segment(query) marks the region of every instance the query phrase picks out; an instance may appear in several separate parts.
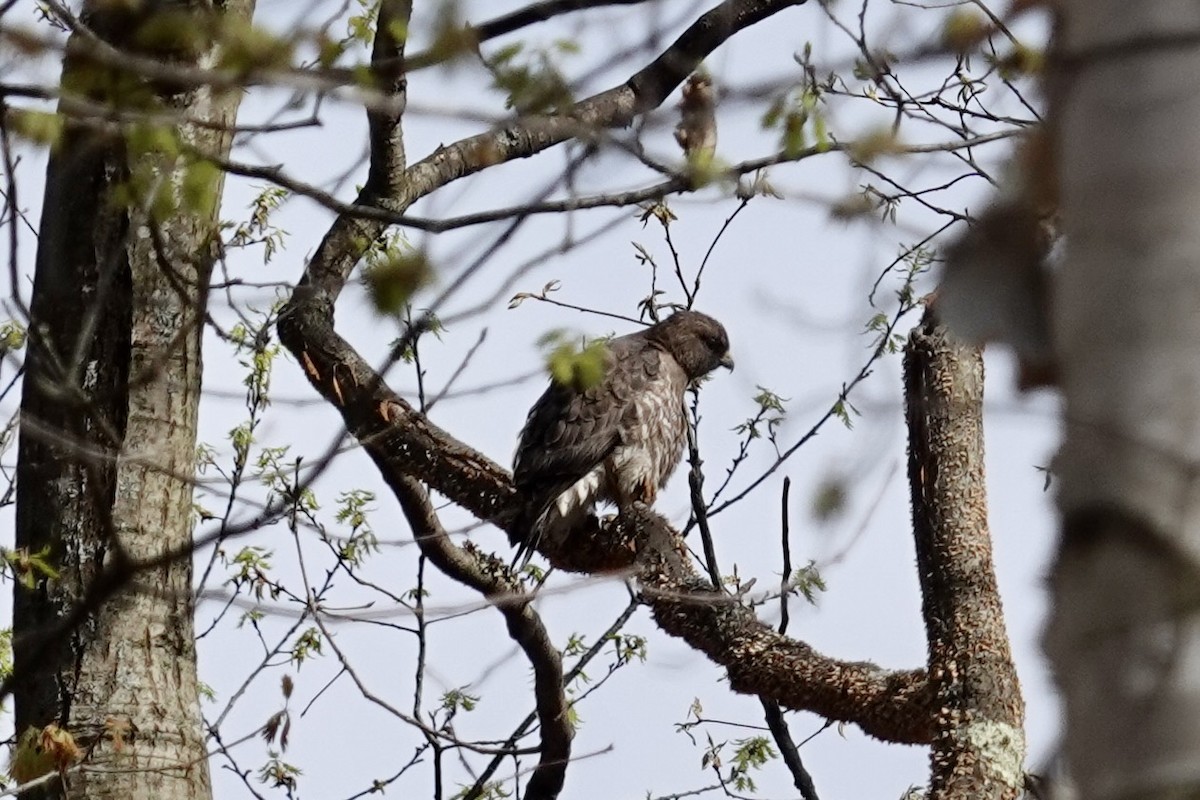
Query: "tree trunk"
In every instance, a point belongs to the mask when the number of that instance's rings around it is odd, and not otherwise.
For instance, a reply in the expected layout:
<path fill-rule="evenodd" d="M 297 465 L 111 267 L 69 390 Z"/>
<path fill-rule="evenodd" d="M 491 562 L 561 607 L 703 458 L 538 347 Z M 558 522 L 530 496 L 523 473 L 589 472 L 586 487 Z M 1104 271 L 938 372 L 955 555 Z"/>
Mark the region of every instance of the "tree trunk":
<path fill-rule="evenodd" d="M 1200 519 L 1196 479 L 1200 453 L 1200 162 L 1195 155 L 1200 147 L 1200 48 L 1196 43 L 1200 6 L 1175 0 L 1140 1 L 1062 1 L 1053 118 L 1057 126 L 1066 258 L 1058 277 L 1055 317 L 1068 429 L 1058 463 L 1062 540 L 1052 578 L 1055 606 L 1046 641 L 1066 702 L 1066 756 L 1082 798 L 1193 798 L 1200 793 Z"/>
<path fill-rule="evenodd" d="M 134 146 L 133 138 L 83 122 L 69 122 L 48 167 L 34 283 L 18 464 L 17 545 L 33 553 L 45 550 L 59 577 L 14 590 L 16 721 L 18 732 L 55 722 L 69 729 L 86 753 L 85 768 L 69 776 L 67 790 L 57 784 L 43 790 L 43 797 L 166 799 L 209 797 L 210 786 L 197 690 L 190 555 L 132 574 L 121 567 L 188 550 L 192 533 L 191 505 L 201 373 L 200 346 L 209 273 L 217 251 L 216 208 L 223 180 L 219 170 L 202 171 L 202 207 L 184 202 L 167 214 L 135 194 L 132 203 L 116 200 L 147 175 L 179 202 L 189 166 L 181 156 Z M 205 88 L 169 95 L 159 86 L 159 107 L 173 109 L 212 126 L 171 125 L 183 142 L 216 153 L 228 153 L 240 91 L 215 94 Z M 75 34 L 64 63 L 63 86 L 93 88 L 102 69 L 87 56 L 87 43 Z M 110 41 L 119 42 L 134 23 L 109 3 L 85 4 L 84 19 Z M 248 22 L 254 0 L 228 0 L 219 12 Z M 110 599 L 96 578 L 128 580 Z M 91 605 L 79 626 L 65 624 L 79 605 Z M 213 51 L 200 55 L 198 65 L 211 63 Z"/>

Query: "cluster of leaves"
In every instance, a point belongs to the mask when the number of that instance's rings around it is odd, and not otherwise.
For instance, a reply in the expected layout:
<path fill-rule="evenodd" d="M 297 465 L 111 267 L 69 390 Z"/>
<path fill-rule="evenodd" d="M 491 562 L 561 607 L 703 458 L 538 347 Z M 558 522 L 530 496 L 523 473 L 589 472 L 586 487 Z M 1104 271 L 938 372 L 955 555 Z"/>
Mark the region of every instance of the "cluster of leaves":
<path fill-rule="evenodd" d="M 829 148 L 832 142 L 823 108 L 825 88 L 836 78 L 831 74 L 825 84 L 818 83 L 810 62 L 812 51 L 811 43 L 806 43 L 804 50 L 796 59 L 803 69 L 804 77 L 797 86 L 774 99 L 760 119 L 763 130 L 778 130 L 780 137 L 780 149 L 787 158 L 798 158 L 809 146 L 810 141 L 819 152 Z"/>
<path fill-rule="evenodd" d="M 291 661 L 299 668 L 306 661 L 323 654 L 323 638 L 319 629 L 314 626 L 308 628 L 297 637 L 291 649 Z"/>
<path fill-rule="evenodd" d="M 13 319 L 8 319 L 0 323 L 0 358 L 25 347 L 25 339 L 29 337 L 24 325 Z"/>
<path fill-rule="evenodd" d="M 706 744 L 701 756 L 701 768 L 714 770 L 720 784 L 727 792 L 731 789 L 737 792 L 754 792 L 757 788 L 752 773 L 761 769 L 778 756 L 770 741 L 761 735 L 730 741 L 716 741 L 711 734 L 705 733 Z M 691 702 L 686 721 L 676 724 L 676 730 L 687 735 L 694 745 L 698 743 L 693 731 L 707 723 L 717 721 L 704 718 L 701 701 L 697 698 Z"/>
<path fill-rule="evenodd" d="M 583 340 L 561 329 L 555 329 L 542 336 L 538 343 L 545 353 L 545 361 L 548 372 L 554 382 L 581 392 L 597 385 L 602 381 L 607 370 L 608 338 Z"/>
<path fill-rule="evenodd" d="M 818 594 L 827 591 L 827 586 L 815 562 L 810 560 L 806 565 L 793 571 L 789 581 L 790 588 L 800 593 L 810 605 L 816 605 Z"/>
<path fill-rule="evenodd" d="M 459 711 L 471 712 L 475 710 L 482 697 L 478 695 L 469 694 L 463 687 L 445 691 L 441 698 L 440 705 L 443 710 L 455 715 Z"/>
<path fill-rule="evenodd" d="M 183 211 L 200 219 L 207 219 L 215 212 L 222 176 L 220 168 L 190 147 L 182 138 L 176 126 L 150 122 L 136 122 L 127 125 L 123 131 L 128 171 L 126 179 L 113 186 L 111 200 L 115 205 L 145 212 L 155 221 L 164 221 Z"/>
<path fill-rule="evenodd" d="M 565 112 L 575 101 L 570 85 L 557 63 L 563 56 L 578 54 L 578 44 L 570 40 L 557 40 L 548 47 L 528 50 L 523 43 L 517 42 L 501 48 L 485 62 L 492 75 L 494 88 L 505 94 L 507 107 L 521 114 L 548 114 Z"/>
<path fill-rule="evenodd" d="M 269 390 L 273 366 L 282 352 L 281 345 L 270 342 L 270 331 L 277 308 L 273 308 L 267 312 L 249 311 L 257 317 L 257 324 L 238 323 L 229 331 L 229 340 L 235 347 L 239 364 L 247 371 L 242 383 L 247 389 L 246 400 L 247 411 L 253 416 L 264 411 L 270 404 Z"/>
<path fill-rule="evenodd" d="M 756 413 L 734 427 L 733 431 L 751 440 L 761 438 L 764 434 L 764 427 L 767 440 L 774 442 L 778 428 L 786 418 L 786 410 L 785 403 L 789 402 L 789 398 L 784 398 L 767 388 L 759 385 L 753 401 L 757 407 Z"/>
<path fill-rule="evenodd" d="M 52 112 L 48 112 L 31 109 L 9 108 L 5 111 L 5 125 L 16 136 L 32 144 L 45 147 L 56 146 L 62 137 L 65 119 L 62 115 Z"/>
<path fill-rule="evenodd" d="M 338 557 L 352 567 L 361 566 L 369 554 L 379 551 L 378 540 L 370 524 L 368 514 L 375 499 L 374 493 L 359 488 L 339 494 L 335 518 L 338 523 L 349 528 L 349 534 L 342 539 L 339 546 Z"/>
<path fill-rule="evenodd" d="M 0 559 L 5 569 L 17 583 L 27 589 L 32 590 L 42 581 L 56 579 L 59 573 L 53 563 L 51 550 L 48 546 L 36 552 L 31 552 L 26 548 L 10 549 L 0 548 Z"/>
<path fill-rule="evenodd" d="M 273 788 L 281 788 L 285 790 L 286 796 L 290 798 L 294 797 L 298 787 L 298 777 L 302 774 L 302 770 L 295 766 L 282 760 L 279 753 L 272 750 L 269 754 L 269 761 L 259 769 L 257 776 L 260 782 Z"/>
<path fill-rule="evenodd" d="M 18 736 L 9 766 L 9 775 L 18 785 L 27 783 L 56 770 L 61 774 L 78 761 L 82 754 L 71 733 L 52 722 L 41 729 L 30 726 Z"/>
<path fill-rule="evenodd" d="M 135 51 L 167 60 L 176 60 L 194 63 L 211 50 L 216 52 L 215 68 L 246 74 L 256 70 L 287 67 L 294 55 L 294 43 L 291 39 L 279 36 L 242 18 L 226 14 L 206 13 L 193 4 L 169 4 L 161 6 L 150 6 L 134 10 L 142 13 L 142 19 L 134 26 L 124 26 L 129 32 L 128 46 Z"/>
<path fill-rule="evenodd" d="M 817 522 L 825 523 L 840 515 L 847 506 L 849 489 L 846 476 L 840 473 L 826 474 L 820 481 L 813 492 L 811 504 L 811 515 Z"/>
<path fill-rule="evenodd" d="M 434 270 L 424 253 L 413 248 L 400 232 L 393 232 L 373 242 L 366 248 L 363 258 L 363 280 L 374 309 L 382 315 L 400 318 L 409 309 L 409 301 L 418 291 L 431 283 L 434 277 Z"/>
<path fill-rule="evenodd" d="M 918 245 L 903 249 L 897 260 L 901 285 L 895 291 L 897 306 L 893 312 L 877 311 L 866 323 L 865 332 L 873 336 L 870 348 L 891 354 L 902 352 L 905 342 L 905 336 L 896 330 L 898 320 L 917 307 L 920 301 L 916 294 L 916 285 L 919 278 L 929 272 L 937 262 L 936 252 L 928 246 Z"/>
<path fill-rule="evenodd" d="M 261 546 L 248 544 L 231 557 L 227 557 L 222 550 L 221 558 L 231 573 L 226 583 L 238 591 L 247 586 L 257 600 L 261 600 L 267 592 L 273 598 L 278 598 L 282 588 L 270 576 L 272 552 Z M 246 612 L 242 621 L 254 621 L 261 618 L 261 611 L 253 609 Z"/>
<path fill-rule="evenodd" d="M 251 203 L 249 217 L 241 223 L 223 222 L 222 228 L 232 229 L 232 233 L 225 243 L 225 249 L 244 248 L 259 244 L 264 246 L 263 264 L 269 263 L 277 251 L 282 249 L 287 235 L 287 231 L 271 223 L 271 216 L 289 196 L 288 190 L 278 187 L 269 186 L 262 189 Z"/>

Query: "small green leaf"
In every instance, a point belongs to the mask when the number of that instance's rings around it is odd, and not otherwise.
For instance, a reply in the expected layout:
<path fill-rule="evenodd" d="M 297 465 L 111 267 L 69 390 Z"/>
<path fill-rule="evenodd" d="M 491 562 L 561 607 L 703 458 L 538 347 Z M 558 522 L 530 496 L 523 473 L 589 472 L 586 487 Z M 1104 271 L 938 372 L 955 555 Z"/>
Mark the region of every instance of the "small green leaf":
<path fill-rule="evenodd" d="M 207 161 L 198 161 L 188 165 L 184 170 L 181 182 L 181 191 L 183 207 L 187 210 L 206 217 L 216 209 L 221 172 L 218 167 Z"/>
<path fill-rule="evenodd" d="M 989 35 L 990 27 L 986 19 L 974 10 L 960 8 L 952 11 L 947 17 L 944 23 L 941 36 L 943 44 L 946 48 L 956 53 L 962 54 L 972 49 L 982 42 Z"/>
<path fill-rule="evenodd" d="M 0 353 L 6 353 L 22 349 L 26 343 L 27 333 L 25 327 L 15 320 L 8 320 L 0 323 Z"/>
<path fill-rule="evenodd" d="M 793 588 L 802 594 L 809 603 L 815 605 L 818 594 L 827 590 L 827 586 L 817 567 L 816 562 L 810 560 L 807 565 L 794 571 L 790 578 Z"/>
<path fill-rule="evenodd" d="M 576 391 L 582 392 L 599 384 L 604 378 L 607 368 L 608 344 L 603 340 L 597 340 L 589 343 L 581 349 L 570 343 L 563 343 L 554 348 L 547 357 L 547 366 L 552 379 L 558 384 L 572 388 Z"/>
<path fill-rule="evenodd" d="M 218 67 L 244 72 L 260 69 L 282 69 L 290 65 L 294 51 L 294 43 L 288 38 L 277 35 L 263 27 L 254 25 L 244 20 L 225 17 L 220 37 Z"/>
<path fill-rule="evenodd" d="M 843 513 L 846 509 L 848 492 L 846 479 L 839 475 L 829 475 L 824 478 L 817 487 L 811 502 L 811 514 L 817 522 L 826 523 Z"/>
<path fill-rule="evenodd" d="M 61 138 L 63 131 L 63 118 L 55 113 L 21 109 L 10 109 L 8 113 L 8 124 L 15 134 L 36 144 L 53 147 L 57 145 Z"/>
<path fill-rule="evenodd" d="M 804 127 L 807 117 L 802 111 L 791 111 L 784 117 L 783 144 L 783 153 L 788 158 L 796 158 L 805 150 L 806 142 Z"/>
<path fill-rule="evenodd" d="M 448 711 L 456 711 L 461 710 L 467 712 L 473 711 L 477 706 L 480 700 L 479 696 L 470 694 L 462 689 L 452 689 L 443 693 L 441 700 L 442 708 Z"/>
<path fill-rule="evenodd" d="M 368 267 L 364 272 L 364 280 L 376 311 L 382 314 L 396 316 L 402 314 L 408 302 L 417 291 L 431 282 L 433 277 L 432 267 L 421 252 L 398 253 L 384 261 Z"/>

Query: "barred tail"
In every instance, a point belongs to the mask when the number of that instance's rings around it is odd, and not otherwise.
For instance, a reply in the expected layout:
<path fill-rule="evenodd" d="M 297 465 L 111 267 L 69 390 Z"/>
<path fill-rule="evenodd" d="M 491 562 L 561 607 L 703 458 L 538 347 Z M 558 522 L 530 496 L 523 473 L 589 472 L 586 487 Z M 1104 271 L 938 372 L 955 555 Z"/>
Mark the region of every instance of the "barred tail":
<path fill-rule="evenodd" d="M 527 502 L 509 532 L 510 543 L 516 545 L 517 549 L 511 565 L 512 570 L 521 571 L 529 563 L 541 539 L 550 514 L 552 510 L 547 503 Z"/>
<path fill-rule="evenodd" d="M 513 570 L 521 570 L 527 565 L 538 546 L 547 536 L 561 538 L 569 535 L 588 519 L 593 519 L 590 502 L 573 504 L 564 510 L 560 505 L 561 491 L 556 490 L 545 499 L 541 498 L 532 499 L 523 505 L 523 510 L 509 532 L 510 542 L 518 548 L 512 564 Z"/>

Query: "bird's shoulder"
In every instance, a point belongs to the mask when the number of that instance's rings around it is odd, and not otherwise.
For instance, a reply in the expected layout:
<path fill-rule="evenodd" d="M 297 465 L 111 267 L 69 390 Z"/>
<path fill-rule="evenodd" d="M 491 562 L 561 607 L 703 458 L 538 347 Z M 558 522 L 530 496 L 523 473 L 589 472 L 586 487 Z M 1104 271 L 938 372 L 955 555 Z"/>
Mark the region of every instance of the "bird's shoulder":
<path fill-rule="evenodd" d="M 514 466 L 514 476 L 519 486 L 540 482 L 551 476 L 567 479 L 581 476 L 602 460 L 620 443 L 623 425 L 636 398 L 670 369 L 669 356 L 643 336 L 633 334 L 608 340 L 603 378 L 594 385 L 582 390 L 553 381 L 531 409 L 521 434 Z"/>

